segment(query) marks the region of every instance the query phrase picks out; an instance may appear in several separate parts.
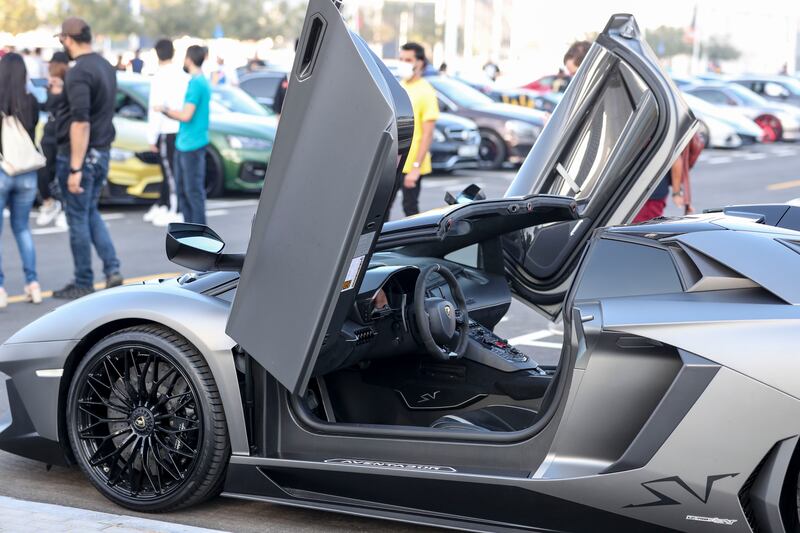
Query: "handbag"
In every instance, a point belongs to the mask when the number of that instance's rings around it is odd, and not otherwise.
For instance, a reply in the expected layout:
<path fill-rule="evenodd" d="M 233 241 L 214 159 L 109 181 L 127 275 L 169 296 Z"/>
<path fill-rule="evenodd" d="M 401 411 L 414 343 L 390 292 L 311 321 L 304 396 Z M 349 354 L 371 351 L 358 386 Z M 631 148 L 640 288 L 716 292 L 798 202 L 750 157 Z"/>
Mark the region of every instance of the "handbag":
<path fill-rule="evenodd" d="M 46 165 L 46 158 L 38 149 L 17 117 L 12 115 L 3 115 L 0 131 L 0 138 L 2 142 L 2 152 L 0 156 L 0 167 L 8 176 L 14 176 L 40 169 Z"/>

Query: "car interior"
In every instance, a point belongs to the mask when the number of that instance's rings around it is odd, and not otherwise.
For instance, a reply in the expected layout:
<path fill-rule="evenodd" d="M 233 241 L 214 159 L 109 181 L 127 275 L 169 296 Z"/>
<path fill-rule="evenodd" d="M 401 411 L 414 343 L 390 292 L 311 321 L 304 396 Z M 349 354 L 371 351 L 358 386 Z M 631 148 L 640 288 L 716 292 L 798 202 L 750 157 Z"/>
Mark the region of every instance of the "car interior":
<path fill-rule="evenodd" d="M 430 256 L 425 246 L 408 246 L 374 253 L 353 306 L 337 338 L 324 344 L 302 406 L 321 422 L 340 424 L 417 427 L 475 432 L 513 432 L 525 430 L 535 424 L 557 368 L 538 364 L 535 353 L 517 348 L 493 332 L 511 306 L 513 296 L 505 272 L 504 249 L 514 250 L 522 233 L 518 230 L 485 236 L 481 240 L 439 256 Z M 497 223 L 498 230 L 509 221 Z"/>

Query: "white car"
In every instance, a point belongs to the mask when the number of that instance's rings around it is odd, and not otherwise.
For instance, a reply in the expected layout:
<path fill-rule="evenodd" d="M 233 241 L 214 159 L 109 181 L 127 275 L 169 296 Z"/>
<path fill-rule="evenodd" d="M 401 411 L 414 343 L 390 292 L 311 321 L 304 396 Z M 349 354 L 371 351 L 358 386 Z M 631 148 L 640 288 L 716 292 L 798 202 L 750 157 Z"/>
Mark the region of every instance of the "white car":
<path fill-rule="evenodd" d="M 716 148 L 736 148 L 745 145 L 763 142 L 763 130 L 752 120 L 733 110 L 711 104 L 689 93 L 683 93 L 684 99 L 691 109 L 700 123 L 698 134 L 702 136 L 706 146 Z"/>

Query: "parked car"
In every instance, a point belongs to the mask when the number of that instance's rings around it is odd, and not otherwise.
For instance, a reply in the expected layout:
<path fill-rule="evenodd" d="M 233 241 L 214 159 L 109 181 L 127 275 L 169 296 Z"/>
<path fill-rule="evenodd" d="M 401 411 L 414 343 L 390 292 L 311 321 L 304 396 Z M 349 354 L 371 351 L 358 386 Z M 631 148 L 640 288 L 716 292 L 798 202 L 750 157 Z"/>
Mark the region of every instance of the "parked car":
<path fill-rule="evenodd" d="M 267 186 L 260 198 L 246 253 L 222 253 L 224 242 L 209 227 L 174 223 L 167 232 L 167 257 L 199 273 L 106 290 L 58 307 L 17 332 L 0 347 L 0 391 L 9 408 L 0 419 L 0 449 L 51 464 L 75 464 L 104 497 L 136 512 L 168 512 L 225 496 L 474 531 L 670 532 L 781 530 L 797 521 L 800 412 L 797 351 L 800 298 L 795 274 L 800 266 L 800 208 L 787 205 L 753 206 L 626 227 L 694 132 L 694 119 L 629 15 L 612 16 L 504 198 L 478 200 L 383 224 L 410 137 L 411 102 L 329 0 L 310 0 L 293 74 L 305 79 L 291 85 Z M 564 315 L 564 337 L 558 364 L 544 365 L 494 332 L 515 298 L 551 317 Z"/>
<path fill-rule="evenodd" d="M 525 89 L 513 88 L 502 88 L 486 76 L 469 76 L 460 74 L 452 77 L 455 79 L 464 83 L 486 95 L 496 102 L 533 108 L 536 108 L 533 98 L 537 93 Z"/>
<path fill-rule="evenodd" d="M 705 146 L 716 148 L 737 148 L 741 146 L 762 142 L 764 135 L 763 130 L 754 122 L 735 110 L 728 109 L 724 106 L 717 106 L 703 100 L 689 93 L 683 93 L 684 99 L 700 123 L 698 133 L 703 140 Z"/>
<path fill-rule="evenodd" d="M 500 169 L 506 162 L 520 163 L 527 155 L 541 131 L 545 121 L 546 114 L 537 110 L 494 102 L 491 98 L 460 81 L 444 76 L 425 77 L 436 90 L 441 110 L 473 120 L 478 125 L 481 137 L 480 158 L 482 166 L 492 169 Z"/>
<path fill-rule="evenodd" d="M 477 125 L 473 121 L 448 113 L 440 113 L 440 118 L 436 121 L 432 144 L 430 148 L 432 168 L 434 172 L 449 173 L 455 170 L 477 168 L 479 163 L 480 135 Z"/>
<path fill-rule="evenodd" d="M 800 108 L 800 80 L 790 76 L 782 76 L 778 75 L 770 76 L 759 76 L 751 75 L 732 78 L 731 81 L 747 88 L 768 100 L 776 102 L 786 103 Z"/>
<path fill-rule="evenodd" d="M 288 71 L 264 69 L 247 73 L 242 75 L 239 80 L 239 87 L 251 96 L 260 104 L 272 112 L 279 113 L 282 105 L 282 100 L 288 85 Z"/>
<path fill-rule="evenodd" d="M 551 114 L 563 97 L 563 93 L 557 92 L 551 92 L 549 93 L 535 95 L 532 99 L 534 103 L 534 108 Z"/>
<path fill-rule="evenodd" d="M 261 191 L 277 127 L 277 119 L 237 87 L 219 86 L 213 89 L 211 106 L 210 141 L 206 157 L 207 167 L 206 190 L 209 197 L 217 196 L 226 191 Z M 129 201 L 137 199 L 154 199 L 158 197 L 162 176 L 153 154 L 149 151 L 146 135 L 146 125 L 150 83 L 147 77 L 122 73 L 118 78 L 118 90 L 114 120 L 117 136 L 112 148 L 108 183 L 104 196 L 105 201 Z"/>
<path fill-rule="evenodd" d="M 800 110 L 789 105 L 766 100 L 752 91 L 736 83 L 709 83 L 684 87 L 684 91 L 712 104 L 738 111 L 758 124 L 764 132 L 764 142 L 774 142 L 780 140 L 800 140 Z"/>
<path fill-rule="evenodd" d="M 547 75 L 533 81 L 523 86 L 522 88 L 541 94 L 553 92 L 553 86 L 554 82 L 558 79 L 558 75 Z"/>

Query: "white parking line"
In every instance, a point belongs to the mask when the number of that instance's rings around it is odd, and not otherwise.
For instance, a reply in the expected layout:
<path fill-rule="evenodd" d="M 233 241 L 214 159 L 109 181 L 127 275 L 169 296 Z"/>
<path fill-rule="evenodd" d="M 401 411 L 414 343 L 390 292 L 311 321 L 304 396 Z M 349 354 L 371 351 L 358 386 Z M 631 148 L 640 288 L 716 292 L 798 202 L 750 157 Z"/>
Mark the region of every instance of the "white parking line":
<path fill-rule="evenodd" d="M 708 158 L 705 162 L 712 165 L 728 163 L 732 162 L 733 158 L 729 156 L 714 156 Z"/>
<path fill-rule="evenodd" d="M 768 156 L 769 155 L 762 152 L 749 152 L 751 153 L 747 153 L 743 154 L 743 159 L 752 161 L 753 160 L 757 160 L 764 159 L 768 157 Z"/>
<path fill-rule="evenodd" d="M 233 208 L 237 207 L 254 206 L 258 205 L 258 199 L 244 199 L 240 200 L 208 200 L 206 203 L 207 207 L 213 209 Z"/>
<path fill-rule="evenodd" d="M 69 228 L 63 227 L 51 226 L 53 227 L 49 227 L 37 228 L 31 229 L 31 233 L 34 235 L 43 235 L 63 233 L 67 232 Z"/>
<path fill-rule="evenodd" d="M 223 216 L 228 214 L 230 212 L 226 209 L 213 209 L 211 210 L 207 210 L 206 213 L 206 217 L 210 217 Z"/>

